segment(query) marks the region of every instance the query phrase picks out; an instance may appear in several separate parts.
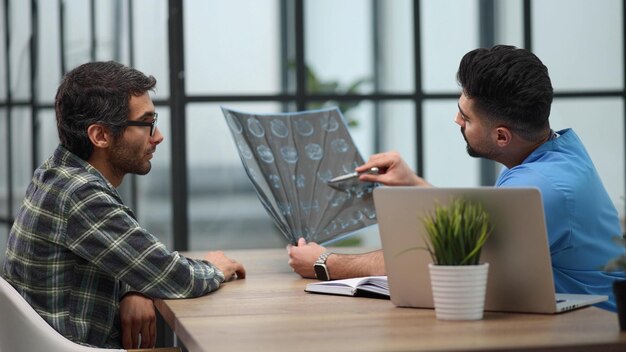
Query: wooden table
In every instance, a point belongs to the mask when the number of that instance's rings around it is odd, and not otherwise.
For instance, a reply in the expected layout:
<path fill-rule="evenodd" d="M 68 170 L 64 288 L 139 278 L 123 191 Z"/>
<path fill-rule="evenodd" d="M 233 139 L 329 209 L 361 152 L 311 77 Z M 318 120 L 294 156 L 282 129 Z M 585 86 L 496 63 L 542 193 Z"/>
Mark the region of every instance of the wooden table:
<path fill-rule="evenodd" d="M 443 351 L 494 350 L 519 351 L 532 349 L 542 351 L 626 351 L 626 332 L 620 333 L 616 315 L 594 307 L 586 308 L 558 315 L 519 314 L 486 312 L 483 321 L 442 321 L 435 318 L 434 310 L 395 307 L 389 300 L 312 294 L 304 292 L 305 283 L 313 281 L 299 278 L 287 264 L 287 255 L 285 249 L 227 251 L 227 255 L 243 263 L 247 271 L 248 278 L 224 284 L 218 291 L 200 298 L 175 300 L 156 300 L 156 306 L 176 335 L 190 351 L 377 351 Z M 192 257 L 201 257 L 203 253 L 186 253 Z"/>

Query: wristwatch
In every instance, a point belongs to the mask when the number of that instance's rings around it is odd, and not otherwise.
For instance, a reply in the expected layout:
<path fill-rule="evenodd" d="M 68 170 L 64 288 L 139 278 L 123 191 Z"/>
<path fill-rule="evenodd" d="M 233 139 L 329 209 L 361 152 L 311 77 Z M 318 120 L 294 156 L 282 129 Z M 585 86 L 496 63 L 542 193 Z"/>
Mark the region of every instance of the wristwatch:
<path fill-rule="evenodd" d="M 316 277 L 319 280 L 327 281 L 330 280 L 330 275 L 328 269 L 326 265 L 327 258 L 332 254 L 334 253 L 330 252 L 323 252 L 325 253 L 321 254 L 314 264 L 313 266 Z"/>

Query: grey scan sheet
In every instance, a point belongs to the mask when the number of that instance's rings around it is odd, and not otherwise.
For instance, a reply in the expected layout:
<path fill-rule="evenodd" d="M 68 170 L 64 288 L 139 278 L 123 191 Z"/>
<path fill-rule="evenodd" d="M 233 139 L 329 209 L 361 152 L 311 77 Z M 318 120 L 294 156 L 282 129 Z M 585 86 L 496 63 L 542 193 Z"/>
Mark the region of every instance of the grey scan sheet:
<path fill-rule="evenodd" d="M 327 183 L 330 179 L 348 173 L 354 172 L 354 168 L 364 162 L 351 137 L 342 115 L 338 108 L 291 113 L 257 114 L 237 111 L 222 107 L 223 114 L 231 131 L 244 167 L 263 205 L 289 242 L 295 244 L 300 237 L 320 243 L 327 243 L 376 223 L 376 217 L 372 194 L 373 189 L 378 184 L 358 182 L 353 182 L 341 190 L 331 187 Z"/>

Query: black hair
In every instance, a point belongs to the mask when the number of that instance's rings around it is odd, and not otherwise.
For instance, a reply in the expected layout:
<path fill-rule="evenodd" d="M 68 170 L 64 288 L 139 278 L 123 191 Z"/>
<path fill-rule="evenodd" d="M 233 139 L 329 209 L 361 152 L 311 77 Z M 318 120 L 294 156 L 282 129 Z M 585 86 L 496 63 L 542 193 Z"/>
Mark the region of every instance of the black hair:
<path fill-rule="evenodd" d="M 465 95 L 473 100 L 478 111 L 485 115 L 492 124 L 502 123 L 528 141 L 537 141 L 545 136 L 550 127 L 548 119 L 553 98 L 553 90 L 546 66 L 530 51 L 511 46 L 497 45 L 490 49 L 480 48 L 469 52 L 462 58 L 457 75 L 457 79 Z"/>
<path fill-rule="evenodd" d="M 137 70 L 113 61 L 106 62 L 94 62 L 86 63 L 77 67 L 66 74 L 57 91 L 55 102 L 55 109 L 59 138 L 62 145 L 73 153 L 86 160 L 92 155 L 93 146 L 87 134 L 87 128 L 91 125 L 97 123 L 107 126 L 115 138 L 119 137 L 123 131 L 125 123 L 128 119 L 130 97 L 135 96 L 140 96 L 155 88 L 156 80 L 153 76 L 147 76 Z"/>

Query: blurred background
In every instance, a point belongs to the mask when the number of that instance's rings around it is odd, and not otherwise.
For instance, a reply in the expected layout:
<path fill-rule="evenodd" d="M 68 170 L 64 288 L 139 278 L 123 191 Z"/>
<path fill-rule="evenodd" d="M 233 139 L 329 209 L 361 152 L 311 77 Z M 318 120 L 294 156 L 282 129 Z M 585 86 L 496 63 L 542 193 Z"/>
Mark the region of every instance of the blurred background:
<path fill-rule="evenodd" d="M 467 157 L 464 141 L 454 120 L 460 90 L 454 78 L 462 55 L 475 48 L 507 43 L 534 51 L 549 69 L 556 93 L 550 122 L 555 130 L 573 126 L 587 147 L 623 220 L 625 210 L 625 135 L 626 75 L 624 71 L 625 0 L 340 0 L 4 0 L 0 5 L 0 258 L 2 262 L 7 235 L 34 169 L 50 155 L 58 143 L 53 106 L 56 90 L 64 73 L 87 61 L 116 60 L 156 77 L 159 84 L 153 98 L 159 114 L 159 127 L 165 138 L 153 160 L 153 170 L 146 176 L 127 176 L 120 190 L 127 204 L 135 209 L 141 223 L 173 250 L 191 250 L 284 247 L 286 243 L 259 202 L 245 174 L 219 105 L 257 113 L 287 112 L 334 105 L 340 106 L 350 126 L 351 133 L 364 158 L 377 151 L 398 150 L 418 173 L 438 187 L 493 185 L 500 167 L 496 163 Z M 355 235 L 350 243 L 370 247 L 379 246 L 376 227 Z"/>

